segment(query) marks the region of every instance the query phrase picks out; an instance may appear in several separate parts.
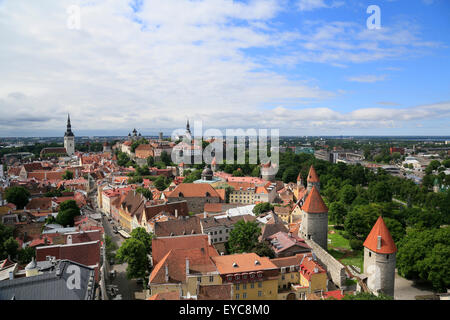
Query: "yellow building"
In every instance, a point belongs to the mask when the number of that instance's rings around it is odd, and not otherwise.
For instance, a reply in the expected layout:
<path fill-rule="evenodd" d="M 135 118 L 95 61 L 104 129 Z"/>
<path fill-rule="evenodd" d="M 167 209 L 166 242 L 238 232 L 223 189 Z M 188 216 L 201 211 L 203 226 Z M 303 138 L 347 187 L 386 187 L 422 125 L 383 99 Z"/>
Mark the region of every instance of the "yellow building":
<path fill-rule="evenodd" d="M 278 293 L 278 267 L 272 263 L 269 258 L 259 256 L 255 253 L 246 253 L 242 254 L 237 254 L 211 257 L 215 264 L 224 284 L 232 284 L 232 289 L 233 293 L 232 300 L 276 300 Z"/>
<path fill-rule="evenodd" d="M 318 262 L 314 260 L 311 253 L 307 253 L 303 254 L 298 254 L 294 256 L 271 259 L 271 262 L 276 265 L 279 271 L 278 284 L 278 300 L 285 300 L 304 299 L 306 294 L 315 292 L 326 291 L 328 280 L 326 271 Z"/>

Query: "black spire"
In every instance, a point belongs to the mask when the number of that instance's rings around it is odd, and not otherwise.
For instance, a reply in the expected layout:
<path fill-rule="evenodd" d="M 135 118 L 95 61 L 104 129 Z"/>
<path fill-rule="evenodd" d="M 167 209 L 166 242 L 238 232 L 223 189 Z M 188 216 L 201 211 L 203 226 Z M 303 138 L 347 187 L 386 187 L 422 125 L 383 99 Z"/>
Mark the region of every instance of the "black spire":
<path fill-rule="evenodd" d="M 73 131 L 72 133 L 71 129 L 70 114 L 68 114 L 67 127 L 67 129 L 65 133 L 65 136 L 74 136 Z"/>
<path fill-rule="evenodd" d="M 190 129 L 189 120 L 187 120 L 186 131 L 187 132 L 189 132 L 190 134 Z"/>

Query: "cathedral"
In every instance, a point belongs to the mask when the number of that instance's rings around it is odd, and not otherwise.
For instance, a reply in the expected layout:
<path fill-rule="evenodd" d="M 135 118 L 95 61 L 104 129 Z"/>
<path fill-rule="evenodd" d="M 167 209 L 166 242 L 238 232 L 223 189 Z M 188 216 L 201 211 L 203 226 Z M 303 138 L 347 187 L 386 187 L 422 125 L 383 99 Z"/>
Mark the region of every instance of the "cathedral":
<path fill-rule="evenodd" d="M 75 137 L 71 129 L 70 115 L 68 115 L 67 125 L 67 129 L 64 136 L 64 146 L 66 150 L 66 152 L 68 156 L 72 156 L 75 152 Z"/>

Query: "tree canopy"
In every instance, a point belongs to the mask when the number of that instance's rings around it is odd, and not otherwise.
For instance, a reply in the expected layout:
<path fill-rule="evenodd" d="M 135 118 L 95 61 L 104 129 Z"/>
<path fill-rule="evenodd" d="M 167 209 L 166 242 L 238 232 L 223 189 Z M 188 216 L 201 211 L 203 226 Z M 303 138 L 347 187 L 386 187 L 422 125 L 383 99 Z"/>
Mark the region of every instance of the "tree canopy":
<path fill-rule="evenodd" d="M 18 210 L 19 209 L 23 209 L 28 203 L 31 195 L 29 191 L 23 187 L 19 186 L 14 186 L 6 189 L 5 193 L 5 197 L 7 201 L 16 205 Z"/>
<path fill-rule="evenodd" d="M 258 238 L 261 232 L 261 230 L 256 222 L 248 221 L 247 223 L 240 219 L 235 225 L 234 229 L 230 232 L 230 236 L 228 242 L 228 251 L 231 253 L 238 253 L 251 252 L 255 248 L 258 243 Z"/>

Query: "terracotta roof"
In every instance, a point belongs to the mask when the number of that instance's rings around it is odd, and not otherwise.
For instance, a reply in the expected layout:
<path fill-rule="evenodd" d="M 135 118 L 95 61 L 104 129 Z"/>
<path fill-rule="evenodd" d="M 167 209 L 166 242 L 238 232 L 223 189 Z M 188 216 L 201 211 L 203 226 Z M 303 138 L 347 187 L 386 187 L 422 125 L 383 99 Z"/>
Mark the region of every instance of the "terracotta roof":
<path fill-rule="evenodd" d="M 344 296 L 344 294 L 342 294 L 341 290 L 333 290 L 335 291 L 330 291 L 323 293 L 323 297 L 326 299 L 327 298 L 332 297 L 338 300 L 341 300 Z"/>
<path fill-rule="evenodd" d="M 168 196 L 169 197 L 206 197 L 206 194 L 209 193 L 210 197 L 220 197 L 216 190 L 209 184 L 205 183 L 182 183 L 175 188 Z"/>
<path fill-rule="evenodd" d="M 307 181 L 310 182 L 320 182 L 319 178 L 313 166 L 311 166 L 308 174 Z"/>
<path fill-rule="evenodd" d="M 205 203 L 204 206 L 204 210 L 205 212 L 218 213 L 222 212 L 222 203 Z"/>
<path fill-rule="evenodd" d="M 323 200 L 320 194 L 315 186 L 313 186 L 305 201 L 305 202 L 302 207 L 302 210 L 308 213 L 323 213 L 328 212 L 328 209 Z"/>
<path fill-rule="evenodd" d="M 273 269 L 277 269 L 277 266 L 271 262 L 269 258 L 265 257 L 261 257 L 255 253 L 245 253 L 241 254 L 237 254 L 218 256 L 212 257 L 220 274 L 225 274 L 247 272 L 267 270 Z"/>
<path fill-rule="evenodd" d="M 387 227 L 384 221 L 380 215 L 368 236 L 365 241 L 363 245 L 367 248 L 377 253 L 388 254 L 397 252 L 397 248 Z M 377 245 L 378 241 L 378 237 L 381 236 L 381 246 L 379 249 Z"/>
<path fill-rule="evenodd" d="M 38 209 L 44 210 L 48 209 L 52 207 L 52 198 L 50 197 L 44 197 L 42 198 L 32 198 L 30 202 L 26 205 L 26 208 L 30 210 L 34 209 Z"/>
<path fill-rule="evenodd" d="M 178 202 L 174 202 L 162 204 L 151 205 L 144 208 L 147 221 L 151 219 L 158 214 L 164 212 L 172 214 L 170 215 L 175 215 L 175 210 L 177 210 L 177 214 L 179 217 L 184 216 L 188 216 L 189 214 L 188 206 L 186 201 L 180 201 Z"/>
<path fill-rule="evenodd" d="M 137 147 L 136 147 L 135 151 L 150 150 L 152 150 L 152 146 L 149 144 L 141 144 Z"/>
<path fill-rule="evenodd" d="M 155 222 L 154 233 L 155 235 L 160 237 L 171 236 L 175 236 L 197 234 L 201 234 L 202 230 L 200 220 L 198 217 L 195 216 L 191 217 L 187 217 L 176 220 L 172 220 L 160 222 Z"/>
<path fill-rule="evenodd" d="M 216 189 L 216 191 L 222 201 L 225 201 L 226 197 L 226 190 L 224 189 Z"/>
<path fill-rule="evenodd" d="M 213 285 L 199 286 L 199 290 L 197 298 L 197 300 L 230 300 L 232 299 L 231 295 L 232 293 L 232 284 L 222 284 L 220 285 Z"/>
<path fill-rule="evenodd" d="M 217 251 L 213 246 L 209 244 L 208 235 L 199 234 L 201 235 L 194 235 L 171 237 L 157 237 L 152 240 L 152 253 L 153 261 L 156 266 L 159 262 L 171 249 L 177 249 L 202 248 L 208 252 L 210 256 L 214 256 L 219 255 Z"/>
<path fill-rule="evenodd" d="M 147 300 L 180 300 L 180 293 L 176 291 L 172 291 L 168 292 L 163 292 L 155 294 L 148 298 Z"/>

